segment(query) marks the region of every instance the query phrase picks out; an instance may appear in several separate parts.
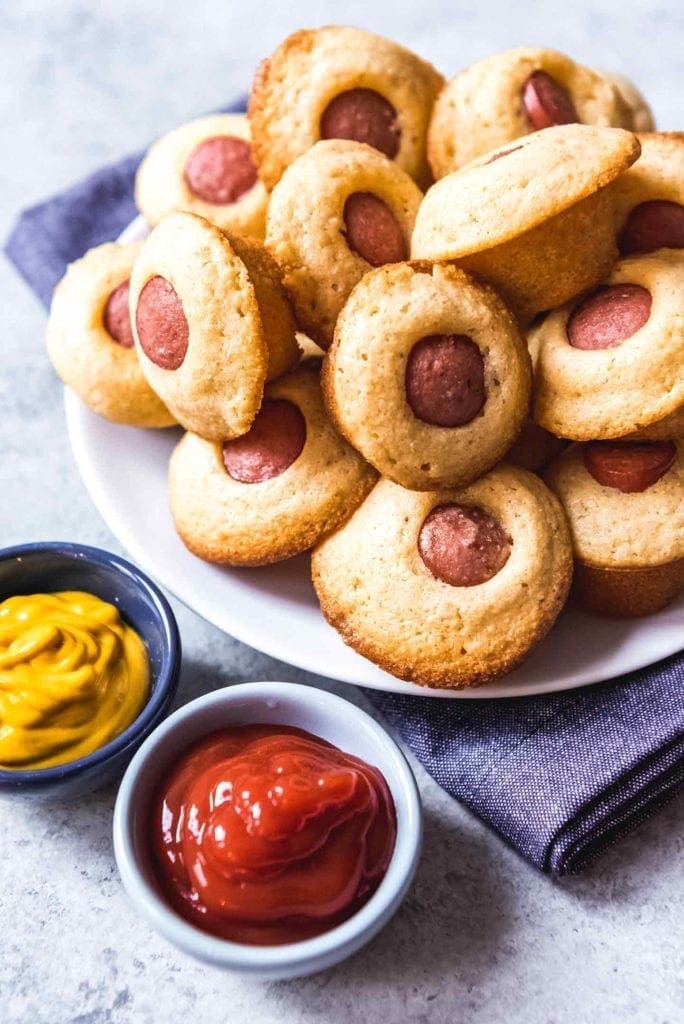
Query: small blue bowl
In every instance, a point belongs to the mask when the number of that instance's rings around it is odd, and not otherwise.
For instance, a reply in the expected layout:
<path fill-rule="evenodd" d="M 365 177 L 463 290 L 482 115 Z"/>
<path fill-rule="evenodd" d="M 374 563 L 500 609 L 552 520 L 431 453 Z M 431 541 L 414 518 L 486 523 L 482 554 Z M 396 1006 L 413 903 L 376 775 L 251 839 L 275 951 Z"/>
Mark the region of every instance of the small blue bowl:
<path fill-rule="evenodd" d="M 94 547 L 62 542 L 42 542 L 23 545 L 0 550 L 0 601 L 15 595 L 71 590 L 80 590 L 89 592 L 116 606 L 123 617 L 141 636 L 148 650 L 151 673 L 151 693 L 145 706 L 129 727 L 111 741 L 88 756 L 51 768 L 28 770 L 0 770 L 0 794 L 11 791 L 41 798 L 73 799 L 101 787 L 120 776 L 140 744 L 158 723 L 167 715 L 178 684 L 181 661 L 181 643 L 173 611 L 160 589 L 136 567 L 117 555 Z"/>
<path fill-rule="evenodd" d="M 185 952 L 208 964 L 264 980 L 281 980 L 309 975 L 335 965 L 362 947 L 389 921 L 405 897 L 417 867 L 422 843 L 422 813 L 419 793 L 410 765 L 391 736 L 367 713 L 349 701 L 312 686 L 275 681 L 241 683 L 210 692 L 179 708 L 145 741 L 127 769 L 117 795 L 113 826 L 115 856 L 123 884 L 135 906 L 154 928 Z M 391 792 L 396 812 L 396 840 L 386 874 L 370 899 L 347 920 L 312 938 L 275 945 L 250 945 L 217 937 L 188 922 L 173 909 L 162 892 L 151 857 L 151 806 L 161 781 L 190 745 L 213 731 L 250 723 L 299 727 L 380 769 Z"/>

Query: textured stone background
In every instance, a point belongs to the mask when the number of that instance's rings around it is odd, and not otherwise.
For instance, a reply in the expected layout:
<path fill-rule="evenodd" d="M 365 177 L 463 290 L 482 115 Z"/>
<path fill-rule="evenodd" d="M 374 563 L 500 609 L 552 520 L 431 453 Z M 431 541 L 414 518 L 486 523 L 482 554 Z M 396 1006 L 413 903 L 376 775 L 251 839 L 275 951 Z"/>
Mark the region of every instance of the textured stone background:
<path fill-rule="evenodd" d="M 556 883 L 538 875 L 418 770 L 427 816 L 426 849 L 414 889 L 398 916 L 372 944 L 342 967 L 301 982 L 259 985 L 206 969 L 172 949 L 137 917 L 123 895 L 113 860 L 110 833 L 113 791 L 73 806 L 36 807 L 7 799 L 0 803 L 0 1021 L 4 1024 L 142 1024 L 155 1021 L 230 1022 L 456 1022 L 550 1024 L 673 1022 L 682 1016 L 682 801 L 672 804 L 579 878 Z M 137 149 L 167 129 L 244 91 L 255 62 L 295 27 L 331 22 L 359 24 L 393 36 L 429 57 L 448 74 L 495 50 L 531 42 L 559 47 L 590 64 L 630 72 L 650 96 L 663 128 L 680 128 L 684 79 L 684 11 L 677 2 L 551 2 L 522 5 L 493 0 L 318 4 L 301 0 L 293 14 L 285 3 L 151 0 L 4 0 L 0 5 L 0 122 L 3 128 L 0 164 L 0 230 L 4 237 L 17 210 L 126 152 Z M 0 259 L 0 535 L 4 544 L 34 539 L 70 538 L 118 549 L 80 483 L 67 441 L 60 388 L 43 355 L 44 313 Z M 178 606 L 187 657 L 180 695 L 182 701 L 228 681 L 268 677 L 319 682 L 232 641 Z"/>

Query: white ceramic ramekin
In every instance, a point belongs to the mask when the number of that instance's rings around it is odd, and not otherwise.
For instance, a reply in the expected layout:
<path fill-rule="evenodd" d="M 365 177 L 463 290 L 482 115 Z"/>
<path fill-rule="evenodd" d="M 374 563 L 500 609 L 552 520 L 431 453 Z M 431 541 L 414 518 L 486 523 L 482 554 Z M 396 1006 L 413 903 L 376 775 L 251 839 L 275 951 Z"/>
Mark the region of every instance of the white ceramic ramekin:
<path fill-rule="evenodd" d="M 368 942 L 388 921 L 406 895 L 419 859 L 422 837 L 421 807 L 415 780 L 407 761 L 393 740 L 368 714 L 346 700 L 316 688 L 284 682 L 259 682 L 234 685 L 197 698 L 174 713 L 147 738 L 129 765 L 119 790 L 114 817 L 114 849 L 119 870 L 130 899 L 153 926 L 180 949 L 207 963 L 265 979 L 285 979 L 311 974 L 336 964 Z M 397 814 L 397 840 L 386 875 L 371 899 L 351 918 L 322 935 L 304 941 L 276 946 L 252 946 L 224 940 L 199 930 L 179 916 L 164 899 L 155 878 L 149 850 L 149 807 L 160 779 L 189 745 L 214 730 L 233 725 L 259 723 L 298 726 L 379 768 L 389 784 Z"/>

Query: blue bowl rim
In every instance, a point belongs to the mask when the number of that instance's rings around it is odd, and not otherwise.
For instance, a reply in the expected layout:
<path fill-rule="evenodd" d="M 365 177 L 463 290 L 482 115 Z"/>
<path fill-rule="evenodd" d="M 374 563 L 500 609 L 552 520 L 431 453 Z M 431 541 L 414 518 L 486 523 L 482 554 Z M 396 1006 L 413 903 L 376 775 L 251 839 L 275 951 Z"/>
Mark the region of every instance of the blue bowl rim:
<path fill-rule="evenodd" d="M 0 549 L 0 562 L 43 552 L 58 553 L 71 560 L 106 566 L 131 579 L 136 587 L 149 595 L 162 623 L 167 648 L 156 676 L 150 697 L 138 715 L 126 729 L 108 743 L 82 758 L 47 768 L 10 770 L 0 768 L 0 784 L 13 783 L 18 786 L 62 781 L 101 764 L 121 753 L 132 741 L 143 738 L 154 725 L 159 714 L 173 695 L 179 678 L 181 658 L 181 640 L 175 616 L 170 604 L 158 585 L 139 568 L 119 555 L 97 547 L 71 542 L 46 541 L 28 543 Z"/>

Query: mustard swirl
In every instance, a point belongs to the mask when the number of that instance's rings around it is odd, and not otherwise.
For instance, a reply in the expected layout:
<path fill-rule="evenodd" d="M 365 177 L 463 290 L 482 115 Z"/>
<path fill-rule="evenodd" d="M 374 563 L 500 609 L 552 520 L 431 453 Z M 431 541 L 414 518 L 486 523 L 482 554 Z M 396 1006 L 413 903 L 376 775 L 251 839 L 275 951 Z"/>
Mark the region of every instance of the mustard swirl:
<path fill-rule="evenodd" d="M 150 681 L 149 660 L 145 645 L 139 635 L 122 620 L 116 607 L 87 592 L 66 591 L 57 593 L 14 596 L 0 603 L 0 767 L 12 769 L 37 769 L 67 763 L 91 753 L 121 733 L 134 720 L 148 698 Z"/>

